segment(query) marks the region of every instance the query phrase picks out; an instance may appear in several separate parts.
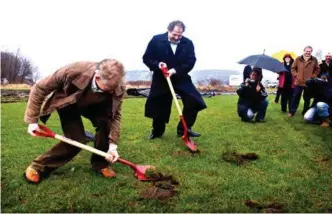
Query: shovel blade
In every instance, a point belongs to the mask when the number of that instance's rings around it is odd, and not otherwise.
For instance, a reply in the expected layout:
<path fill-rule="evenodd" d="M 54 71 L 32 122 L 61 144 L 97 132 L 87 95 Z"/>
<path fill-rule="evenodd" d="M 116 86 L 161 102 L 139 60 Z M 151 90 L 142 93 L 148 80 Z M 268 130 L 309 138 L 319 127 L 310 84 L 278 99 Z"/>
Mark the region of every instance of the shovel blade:
<path fill-rule="evenodd" d="M 155 168 L 153 166 L 147 165 L 136 165 L 135 173 L 135 177 L 136 176 L 138 180 L 143 181 L 151 181 L 159 179 L 157 178 L 150 178 L 146 176 L 146 171 L 151 168 Z"/>
<path fill-rule="evenodd" d="M 187 136 L 182 136 L 182 139 L 187 147 L 193 152 L 197 152 L 198 151 L 197 146 L 197 144 L 191 139 Z"/>

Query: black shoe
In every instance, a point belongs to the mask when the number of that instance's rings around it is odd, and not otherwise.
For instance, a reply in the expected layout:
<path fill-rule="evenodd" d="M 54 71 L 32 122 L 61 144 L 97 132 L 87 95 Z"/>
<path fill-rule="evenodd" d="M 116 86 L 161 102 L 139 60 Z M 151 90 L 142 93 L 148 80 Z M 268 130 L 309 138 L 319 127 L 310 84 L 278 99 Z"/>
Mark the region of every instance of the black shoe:
<path fill-rule="evenodd" d="M 263 119 L 259 119 L 255 118 L 255 122 L 261 123 L 265 123 L 265 120 Z"/>
<path fill-rule="evenodd" d="M 191 129 L 188 129 L 188 133 L 189 137 L 199 137 L 202 135 L 200 133 L 192 131 Z M 177 130 L 177 136 L 180 137 L 184 135 L 184 131 L 182 130 Z"/>
<path fill-rule="evenodd" d="M 163 134 L 164 133 L 159 133 L 161 132 L 157 133 L 152 130 L 152 133 L 148 136 L 148 140 L 151 140 L 157 138 L 161 138 Z"/>

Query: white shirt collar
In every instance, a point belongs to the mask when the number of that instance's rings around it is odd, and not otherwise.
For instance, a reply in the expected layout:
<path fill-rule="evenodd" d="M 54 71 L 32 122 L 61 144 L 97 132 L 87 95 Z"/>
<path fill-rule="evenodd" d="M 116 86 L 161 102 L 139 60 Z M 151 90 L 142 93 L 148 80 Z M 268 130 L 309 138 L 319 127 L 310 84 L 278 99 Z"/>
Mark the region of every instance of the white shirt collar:
<path fill-rule="evenodd" d="M 92 78 L 91 88 L 93 92 L 104 93 L 101 89 L 99 89 L 96 83 L 96 74 L 95 72 L 93 79 Z"/>
<path fill-rule="evenodd" d="M 180 42 L 180 40 L 177 42 L 172 42 L 172 41 L 168 39 L 168 40 L 170 43 L 171 48 L 173 52 L 173 54 L 175 54 L 177 47 Z"/>

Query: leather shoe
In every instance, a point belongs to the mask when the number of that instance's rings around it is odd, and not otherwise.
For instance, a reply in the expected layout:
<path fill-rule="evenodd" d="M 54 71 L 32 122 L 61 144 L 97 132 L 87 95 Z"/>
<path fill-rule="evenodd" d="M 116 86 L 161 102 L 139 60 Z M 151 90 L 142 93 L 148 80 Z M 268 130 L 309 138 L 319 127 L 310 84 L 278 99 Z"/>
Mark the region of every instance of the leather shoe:
<path fill-rule="evenodd" d="M 106 178 L 111 178 L 116 177 L 116 176 L 115 172 L 111 169 L 106 167 L 107 168 L 104 168 L 100 170 L 100 174 Z"/>
<path fill-rule="evenodd" d="M 24 173 L 25 178 L 28 182 L 36 184 L 40 182 L 41 178 L 40 179 L 40 175 L 37 170 L 36 170 L 29 166 L 25 171 L 25 175 Z"/>
<path fill-rule="evenodd" d="M 162 134 L 157 134 L 152 132 L 148 137 L 148 140 L 151 140 L 157 138 L 161 138 Z"/>
<path fill-rule="evenodd" d="M 255 122 L 262 123 L 266 122 L 264 121 L 266 120 L 262 119 L 255 118 Z"/>
<path fill-rule="evenodd" d="M 200 133 L 192 131 L 191 129 L 188 129 L 188 133 L 189 137 L 199 137 L 202 135 Z M 180 137 L 184 135 L 184 131 L 182 130 L 177 130 L 177 136 Z"/>
<path fill-rule="evenodd" d="M 151 140 L 157 138 L 161 138 L 161 137 L 163 134 L 163 132 L 159 132 L 154 130 L 153 128 L 152 131 L 150 135 L 148 136 L 148 140 Z"/>

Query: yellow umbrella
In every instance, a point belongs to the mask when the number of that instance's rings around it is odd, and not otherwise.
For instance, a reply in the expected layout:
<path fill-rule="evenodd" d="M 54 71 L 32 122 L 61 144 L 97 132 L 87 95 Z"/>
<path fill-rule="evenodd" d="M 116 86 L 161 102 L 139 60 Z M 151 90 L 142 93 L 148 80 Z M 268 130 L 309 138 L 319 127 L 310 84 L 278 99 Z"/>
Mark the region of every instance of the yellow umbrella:
<path fill-rule="evenodd" d="M 295 53 L 293 52 L 288 51 L 284 50 L 280 50 L 282 51 L 277 52 L 272 55 L 273 58 L 277 59 L 282 62 L 283 62 L 283 58 L 285 54 L 290 54 L 295 61 L 296 56 L 297 57 Z"/>

